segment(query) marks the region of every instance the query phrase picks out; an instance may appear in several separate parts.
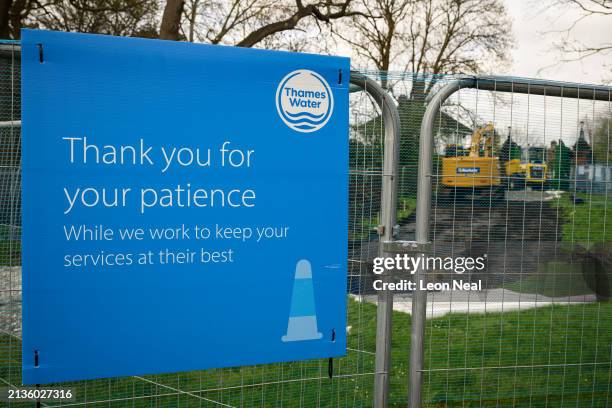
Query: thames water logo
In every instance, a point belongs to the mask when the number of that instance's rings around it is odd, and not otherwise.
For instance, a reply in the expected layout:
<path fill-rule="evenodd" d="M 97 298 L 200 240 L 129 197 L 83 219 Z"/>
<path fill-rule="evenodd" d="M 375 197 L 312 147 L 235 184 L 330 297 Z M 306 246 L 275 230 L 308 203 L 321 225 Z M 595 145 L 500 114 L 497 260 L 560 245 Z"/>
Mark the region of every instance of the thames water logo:
<path fill-rule="evenodd" d="M 291 72 L 282 79 L 277 89 L 276 96 L 276 104 L 279 115 L 285 124 L 293 130 L 306 133 L 317 131 L 326 125 L 333 113 L 333 95 L 328 83 L 321 75 L 309 70 L 302 69 Z"/>

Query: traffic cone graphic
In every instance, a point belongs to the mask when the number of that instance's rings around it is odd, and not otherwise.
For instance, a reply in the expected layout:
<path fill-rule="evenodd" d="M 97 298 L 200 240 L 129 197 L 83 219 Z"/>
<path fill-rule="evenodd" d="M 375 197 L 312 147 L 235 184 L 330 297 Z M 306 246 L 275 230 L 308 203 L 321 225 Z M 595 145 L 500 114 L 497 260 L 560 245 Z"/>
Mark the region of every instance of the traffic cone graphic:
<path fill-rule="evenodd" d="M 308 260 L 299 260 L 296 265 L 290 312 L 288 323 L 287 334 L 281 337 L 283 342 L 313 340 L 322 338 L 322 333 L 318 332 L 315 304 L 311 265 Z"/>

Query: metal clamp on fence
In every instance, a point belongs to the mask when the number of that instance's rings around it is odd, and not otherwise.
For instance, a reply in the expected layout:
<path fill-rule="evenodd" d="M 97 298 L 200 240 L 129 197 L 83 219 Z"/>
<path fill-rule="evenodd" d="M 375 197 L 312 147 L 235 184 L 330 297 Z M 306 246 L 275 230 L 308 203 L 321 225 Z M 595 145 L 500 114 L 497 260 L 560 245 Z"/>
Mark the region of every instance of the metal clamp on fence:
<path fill-rule="evenodd" d="M 422 243 L 415 241 L 408 241 L 397 240 L 393 241 L 383 241 L 383 252 L 393 254 L 416 254 L 431 253 L 431 242 Z"/>

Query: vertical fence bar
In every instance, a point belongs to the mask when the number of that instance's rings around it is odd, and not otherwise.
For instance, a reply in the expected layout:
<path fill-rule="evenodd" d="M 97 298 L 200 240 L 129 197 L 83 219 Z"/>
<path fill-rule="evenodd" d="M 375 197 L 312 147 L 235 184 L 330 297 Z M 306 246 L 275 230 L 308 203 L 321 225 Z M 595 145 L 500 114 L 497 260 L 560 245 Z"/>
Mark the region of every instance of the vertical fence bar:
<path fill-rule="evenodd" d="M 399 156 L 399 135 L 400 127 L 399 114 L 393 100 L 377 82 L 353 71 L 349 82 L 367 92 L 375 101 L 381 109 L 384 127 L 384 146 L 380 220 L 378 231 L 379 239 L 379 255 L 383 251 L 382 246 L 384 242 L 392 240 L 396 219 L 397 171 Z M 393 298 L 392 291 L 385 290 L 378 293 L 375 367 L 374 408 L 384 408 L 388 406 L 389 386 L 389 373 L 390 369 Z M 389 273 L 385 273 L 382 280 L 389 279 Z"/>
<path fill-rule="evenodd" d="M 429 240 L 429 224 L 431 205 L 431 197 L 432 191 L 431 184 L 433 143 L 434 139 L 433 135 L 435 121 L 443 102 L 452 94 L 463 86 L 470 86 L 474 84 L 474 79 L 464 79 L 451 82 L 438 91 L 429 102 L 422 121 L 419 145 L 417 191 L 415 239 L 418 244 L 427 244 Z M 424 341 L 426 314 L 427 291 L 420 289 L 420 281 L 426 280 L 426 271 L 421 267 L 415 272 L 415 282 L 417 282 L 412 298 L 412 321 L 411 330 L 409 396 L 409 408 L 422 407 L 422 386 L 424 351 Z"/>

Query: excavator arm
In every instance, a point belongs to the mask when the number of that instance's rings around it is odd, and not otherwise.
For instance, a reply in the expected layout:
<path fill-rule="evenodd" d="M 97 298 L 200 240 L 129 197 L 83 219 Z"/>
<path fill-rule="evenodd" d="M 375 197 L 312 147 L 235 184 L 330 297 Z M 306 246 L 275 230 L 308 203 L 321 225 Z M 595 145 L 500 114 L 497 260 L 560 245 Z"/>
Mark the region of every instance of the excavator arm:
<path fill-rule="evenodd" d="M 484 143 L 485 157 L 490 157 L 492 154 L 493 137 L 494 127 L 492 123 L 488 123 L 486 126 L 476 129 L 473 134 L 471 139 L 471 143 L 469 157 L 479 157 L 480 146 L 484 138 Z"/>

